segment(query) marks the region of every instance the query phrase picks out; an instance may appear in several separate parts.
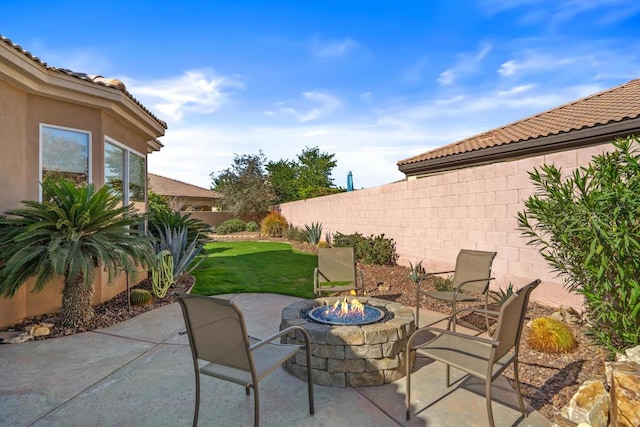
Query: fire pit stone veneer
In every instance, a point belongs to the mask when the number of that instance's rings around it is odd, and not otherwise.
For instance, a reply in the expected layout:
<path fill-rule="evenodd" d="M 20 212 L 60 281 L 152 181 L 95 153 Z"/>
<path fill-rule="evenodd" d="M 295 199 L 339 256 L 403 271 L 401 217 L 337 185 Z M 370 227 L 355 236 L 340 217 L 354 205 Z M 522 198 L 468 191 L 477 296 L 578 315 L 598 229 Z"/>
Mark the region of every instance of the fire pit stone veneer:
<path fill-rule="evenodd" d="M 312 345 L 312 365 L 315 384 L 343 387 L 348 386 L 354 387 L 386 384 L 402 378 L 405 374 L 404 350 L 409 336 L 415 331 L 414 315 L 410 308 L 391 301 L 365 297 L 357 297 L 360 302 L 377 307 L 383 307 L 392 314 L 392 318 L 375 323 L 359 326 L 329 325 L 312 322 L 304 318 L 302 313 L 320 305 L 331 305 L 342 298 L 336 297 L 328 297 L 312 300 L 300 301 L 283 308 L 280 330 L 293 325 L 301 326 L 310 334 Z M 283 365 L 286 371 L 302 379 L 306 379 L 306 353 L 302 351 Z M 302 336 L 291 333 L 281 339 L 281 343 L 296 344 L 303 344 Z"/>

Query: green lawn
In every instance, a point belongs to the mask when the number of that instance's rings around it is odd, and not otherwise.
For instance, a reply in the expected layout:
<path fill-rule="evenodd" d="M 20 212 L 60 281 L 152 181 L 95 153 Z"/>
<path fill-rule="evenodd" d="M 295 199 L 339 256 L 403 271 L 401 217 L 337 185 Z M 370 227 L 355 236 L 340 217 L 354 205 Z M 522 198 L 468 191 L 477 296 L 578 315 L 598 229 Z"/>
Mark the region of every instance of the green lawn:
<path fill-rule="evenodd" d="M 293 250 L 289 244 L 277 242 L 266 242 L 245 241 L 241 242 L 214 242 L 206 245 L 203 251 L 206 258 L 193 273 L 196 279 L 196 283 L 192 294 L 209 295 L 250 292 L 265 293 L 275 293 L 307 298 L 313 298 L 313 271 L 317 264 L 317 259 L 316 255 Z"/>

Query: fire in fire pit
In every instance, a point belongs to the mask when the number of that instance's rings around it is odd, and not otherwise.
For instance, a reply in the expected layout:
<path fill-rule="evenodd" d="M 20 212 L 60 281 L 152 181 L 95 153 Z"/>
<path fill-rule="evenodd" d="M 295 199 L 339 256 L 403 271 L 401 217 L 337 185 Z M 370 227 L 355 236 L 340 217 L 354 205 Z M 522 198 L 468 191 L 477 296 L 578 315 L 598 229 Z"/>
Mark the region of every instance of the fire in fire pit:
<path fill-rule="evenodd" d="M 342 300 L 338 300 L 332 305 L 325 305 L 317 307 L 308 312 L 308 316 L 315 321 L 326 324 L 335 325 L 363 325 L 377 322 L 385 316 L 384 312 L 378 308 L 360 303 L 356 298 L 348 302 L 346 297 Z"/>

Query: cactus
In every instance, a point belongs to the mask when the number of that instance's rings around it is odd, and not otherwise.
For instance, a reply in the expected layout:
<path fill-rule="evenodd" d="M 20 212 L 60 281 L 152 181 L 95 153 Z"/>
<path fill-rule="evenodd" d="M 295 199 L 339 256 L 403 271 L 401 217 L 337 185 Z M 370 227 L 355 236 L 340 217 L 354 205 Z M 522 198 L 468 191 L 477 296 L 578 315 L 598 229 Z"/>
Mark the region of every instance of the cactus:
<path fill-rule="evenodd" d="M 139 305 L 137 306 L 143 305 L 150 304 L 153 299 L 151 294 L 148 290 L 142 289 L 132 289 L 130 293 L 130 301 L 132 305 Z"/>
<path fill-rule="evenodd" d="M 316 244 L 316 248 L 318 249 L 323 248 L 330 248 L 331 246 L 329 243 L 323 240 L 321 240 Z"/>
<path fill-rule="evenodd" d="M 151 269 L 152 277 L 152 289 L 157 298 L 165 298 L 169 288 L 174 282 L 173 275 L 174 264 L 172 255 L 170 251 L 165 249 L 156 254 L 156 265 Z"/>
<path fill-rule="evenodd" d="M 559 320 L 548 317 L 540 317 L 532 320 L 530 330 L 527 338 L 527 342 L 533 349 L 547 353 L 564 353 L 572 351 L 577 345 L 574 335 L 568 325 Z"/>

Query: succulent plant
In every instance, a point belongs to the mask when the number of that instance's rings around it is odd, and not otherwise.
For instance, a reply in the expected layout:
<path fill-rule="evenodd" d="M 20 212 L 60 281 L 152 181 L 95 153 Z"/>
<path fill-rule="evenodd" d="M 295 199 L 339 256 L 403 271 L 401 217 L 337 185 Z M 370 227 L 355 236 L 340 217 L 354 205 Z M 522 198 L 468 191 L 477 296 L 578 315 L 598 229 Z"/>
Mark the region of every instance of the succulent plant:
<path fill-rule="evenodd" d="M 497 291 L 491 291 L 490 296 L 495 303 L 501 305 L 514 293 L 513 284 L 510 282 L 506 289 L 501 288 Z"/>
<path fill-rule="evenodd" d="M 130 292 L 130 301 L 132 305 L 143 305 L 150 304 L 153 299 L 151 294 L 148 290 L 142 289 L 132 289 Z"/>
<path fill-rule="evenodd" d="M 322 240 L 318 242 L 317 241 L 316 248 L 320 249 L 321 248 L 329 248 L 332 246 L 326 241 Z"/>
<path fill-rule="evenodd" d="M 168 292 L 169 287 L 174 283 L 174 278 L 173 274 L 174 266 L 173 257 L 170 251 L 165 249 L 156 254 L 156 265 L 151 268 L 152 278 L 152 289 L 157 298 L 164 298 Z"/>
<path fill-rule="evenodd" d="M 307 240 L 310 244 L 315 245 L 319 242 L 322 236 L 322 224 L 318 222 L 314 223 L 311 223 L 311 225 L 305 225 L 305 235 Z"/>
<path fill-rule="evenodd" d="M 546 353 L 565 353 L 574 350 L 577 344 L 573 333 L 566 323 L 550 317 L 540 317 L 532 320 L 530 329 L 527 339 L 527 343 L 534 349 Z"/>

